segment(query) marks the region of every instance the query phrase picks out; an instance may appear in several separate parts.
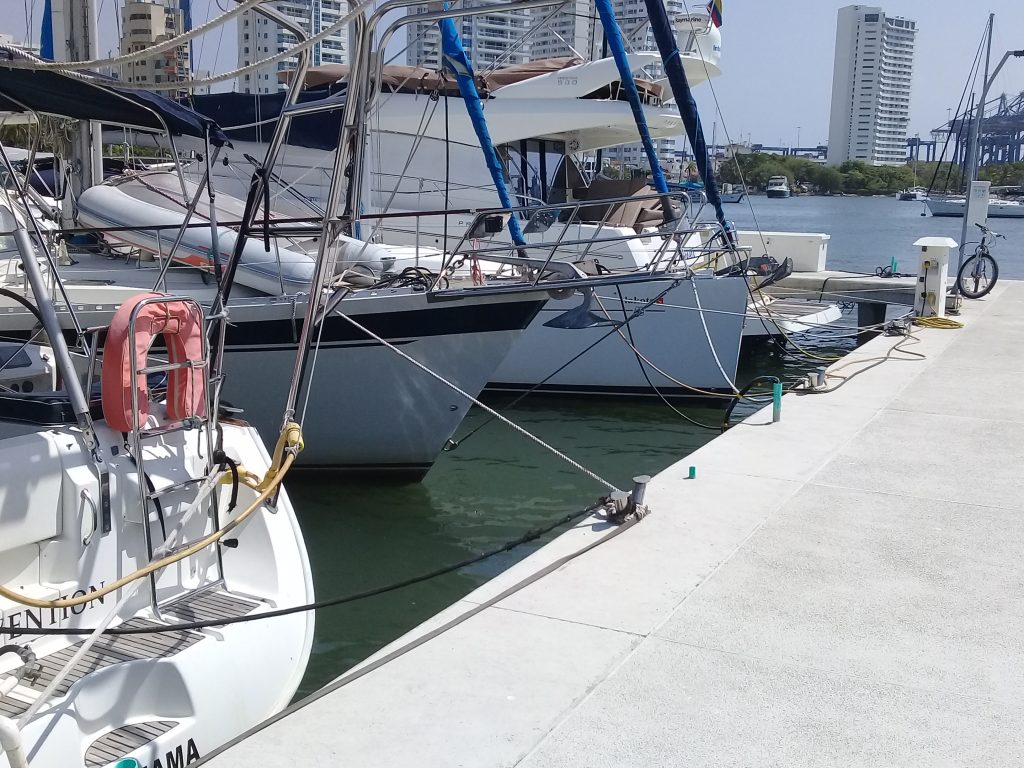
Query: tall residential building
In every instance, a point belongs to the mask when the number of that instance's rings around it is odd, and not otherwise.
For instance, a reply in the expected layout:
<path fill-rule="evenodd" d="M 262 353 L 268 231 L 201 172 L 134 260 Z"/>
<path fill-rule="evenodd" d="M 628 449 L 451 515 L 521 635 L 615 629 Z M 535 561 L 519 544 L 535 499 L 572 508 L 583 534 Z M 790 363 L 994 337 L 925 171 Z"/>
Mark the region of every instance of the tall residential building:
<path fill-rule="evenodd" d="M 532 60 L 577 55 L 588 59 L 600 52 L 600 23 L 592 0 L 569 0 L 565 4 L 556 8 L 552 14 L 552 9 L 543 7 L 531 11 L 531 25 L 532 29 L 530 40 Z"/>
<path fill-rule="evenodd" d="M 185 31 L 185 13 L 179 0 L 126 0 L 122 9 L 122 33 L 120 43 L 121 54 L 139 51 L 178 35 Z M 128 82 L 148 85 L 188 80 L 190 76 L 190 52 L 188 43 L 168 50 L 155 57 L 127 63 L 121 66 L 120 79 Z M 167 92 L 170 97 L 183 96 L 188 92 L 183 89 L 179 92 Z"/>
<path fill-rule="evenodd" d="M 517 43 L 527 33 L 529 21 L 529 10 L 503 10 L 491 14 L 463 17 L 456 19 L 465 49 L 475 70 L 480 70 L 520 63 L 531 60 L 529 39 L 515 47 Z M 407 27 L 408 33 L 407 63 L 411 65 L 437 69 L 440 65 L 440 36 L 436 21 L 412 22 Z M 440 7 L 439 2 L 411 7 L 408 12 L 413 15 L 425 13 Z M 460 7 L 471 7 L 487 4 L 479 0 L 464 0 Z"/>
<path fill-rule="evenodd" d="M 916 22 L 902 17 L 887 15 L 879 6 L 851 5 L 839 10 L 838 15 L 827 163 L 836 166 L 851 159 L 877 165 L 900 165 L 906 162 L 906 142 L 909 119 L 914 48 L 917 31 Z"/>
<path fill-rule="evenodd" d="M 295 35 L 252 10 L 246 10 L 240 15 L 237 26 L 238 36 L 237 51 L 239 67 L 245 67 L 285 51 L 299 41 Z M 347 3 L 343 0 L 280 0 L 271 4 L 275 10 L 295 21 L 307 35 L 315 35 L 332 26 L 347 13 Z M 280 61 L 269 63 L 239 77 L 238 90 L 244 93 L 272 93 L 284 88 L 277 75 L 280 71 L 296 69 L 297 60 L 294 56 Z M 311 66 L 348 63 L 347 24 L 343 26 L 311 49 Z"/>

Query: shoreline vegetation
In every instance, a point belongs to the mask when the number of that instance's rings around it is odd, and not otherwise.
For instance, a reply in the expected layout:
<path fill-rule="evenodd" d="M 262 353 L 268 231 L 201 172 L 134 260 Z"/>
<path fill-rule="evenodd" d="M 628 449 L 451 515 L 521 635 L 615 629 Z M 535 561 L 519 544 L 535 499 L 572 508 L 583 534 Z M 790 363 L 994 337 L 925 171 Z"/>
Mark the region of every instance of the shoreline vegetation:
<path fill-rule="evenodd" d="M 763 190 L 771 176 L 786 176 L 795 194 L 844 195 L 864 196 L 889 195 L 917 186 L 928 189 L 937 194 L 962 194 L 963 173 L 961 167 L 948 162 L 920 162 L 915 165 L 893 166 L 874 166 L 858 161 L 849 161 L 837 166 L 826 166 L 807 158 L 757 153 L 738 155 L 734 160 L 721 160 L 718 172 L 719 181 L 739 186 L 744 180 L 749 191 Z M 1024 187 L 1024 162 L 1011 164 L 993 164 L 984 166 L 979 170 L 978 179 L 992 181 L 993 187 Z"/>

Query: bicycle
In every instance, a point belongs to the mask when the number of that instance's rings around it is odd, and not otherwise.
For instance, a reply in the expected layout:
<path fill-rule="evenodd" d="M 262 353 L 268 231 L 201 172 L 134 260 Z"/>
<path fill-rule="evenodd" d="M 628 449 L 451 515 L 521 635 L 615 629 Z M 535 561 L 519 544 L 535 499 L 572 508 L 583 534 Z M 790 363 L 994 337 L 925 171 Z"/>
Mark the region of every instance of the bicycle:
<path fill-rule="evenodd" d="M 980 223 L 975 224 L 982 232 L 982 238 L 973 255 L 964 261 L 958 272 L 956 282 L 959 293 L 968 298 L 977 299 L 984 297 L 993 289 L 998 279 L 999 269 L 998 264 L 991 254 L 988 243 L 988 239 L 1006 239 L 1004 235 L 996 233 Z"/>

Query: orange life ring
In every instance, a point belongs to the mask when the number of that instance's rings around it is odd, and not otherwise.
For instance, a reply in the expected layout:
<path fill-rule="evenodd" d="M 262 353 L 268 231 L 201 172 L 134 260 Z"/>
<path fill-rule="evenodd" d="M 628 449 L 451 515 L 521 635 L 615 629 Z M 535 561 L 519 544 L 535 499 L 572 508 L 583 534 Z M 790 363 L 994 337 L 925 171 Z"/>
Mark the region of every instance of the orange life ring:
<path fill-rule="evenodd" d="M 136 386 L 140 425 L 148 417 L 149 404 L 147 376 L 142 374 L 135 376 L 134 371 L 145 368 L 148 352 L 156 336 L 162 334 L 166 343 L 168 362 L 174 364 L 190 362 L 197 364 L 168 371 L 167 406 L 168 418 L 174 421 L 205 414 L 206 380 L 202 365 L 204 349 L 204 330 L 202 313 L 194 303 L 179 299 L 152 303 L 140 307 L 136 315 L 134 339 L 129 335 L 131 314 L 144 301 L 165 296 L 159 293 L 142 293 L 123 303 L 115 314 L 105 339 L 101 384 L 103 414 L 108 425 L 116 431 L 129 432 L 132 428 L 132 385 Z"/>

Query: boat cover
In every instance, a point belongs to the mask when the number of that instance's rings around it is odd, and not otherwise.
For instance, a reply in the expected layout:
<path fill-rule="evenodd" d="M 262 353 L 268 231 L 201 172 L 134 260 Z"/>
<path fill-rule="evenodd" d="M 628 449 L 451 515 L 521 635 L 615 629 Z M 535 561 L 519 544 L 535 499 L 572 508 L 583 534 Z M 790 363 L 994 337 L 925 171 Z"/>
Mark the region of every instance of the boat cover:
<path fill-rule="evenodd" d="M 94 73 L 88 73 L 88 79 L 68 72 L 5 67 L 5 63 L 13 60 L 28 61 L 33 58 L 10 49 L 0 48 L 0 112 L 34 112 L 81 120 L 89 120 L 141 129 L 203 138 L 209 130 L 211 142 L 217 145 L 228 144 L 228 139 L 214 121 L 157 93 L 115 87 L 116 80 Z"/>
<path fill-rule="evenodd" d="M 383 70 L 381 85 L 389 90 L 401 92 L 432 92 L 437 90 L 444 95 L 461 95 L 458 86 L 451 76 L 430 68 L 401 65 L 386 65 Z M 584 63 L 580 57 L 555 57 L 511 65 L 477 76 L 478 88 L 482 94 L 493 91 L 504 86 Z M 307 69 L 303 88 L 314 89 L 335 83 L 349 76 L 349 66 L 345 64 L 330 64 Z M 294 70 L 279 72 L 279 80 L 288 84 L 294 74 Z"/>

